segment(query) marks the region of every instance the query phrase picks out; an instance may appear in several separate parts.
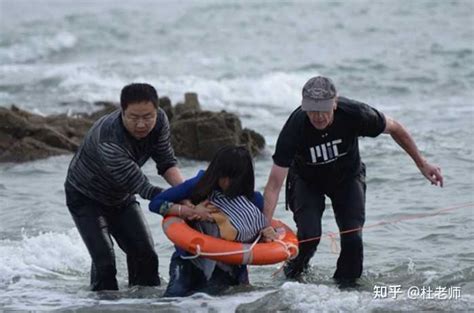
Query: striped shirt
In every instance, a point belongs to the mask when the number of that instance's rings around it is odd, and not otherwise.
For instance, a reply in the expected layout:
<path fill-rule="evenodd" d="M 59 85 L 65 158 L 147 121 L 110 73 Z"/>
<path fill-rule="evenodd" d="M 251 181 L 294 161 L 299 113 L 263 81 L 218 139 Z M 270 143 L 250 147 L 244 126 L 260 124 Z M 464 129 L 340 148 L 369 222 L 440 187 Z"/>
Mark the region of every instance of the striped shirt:
<path fill-rule="evenodd" d="M 262 229 L 264 229 L 267 225 L 266 218 L 256 205 L 250 201 L 246 196 L 238 196 L 234 198 L 229 198 L 219 191 L 214 191 L 209 198 L 210 202 L 228 216 L 231 224 L 237 231 L 236 241 L 243 242 L 250 242 L 254 240 Z"/>
<path fill-rule="evenodd" d="M 123 125 L 120 109 L 101 118 L 93 125 L 86 135 L 84 140 L 70 163 L 66 180 L 76 189 L 87 197 L 109 206 L 118 205 L 130 200 L 136 193 L 145 199 L 150 199 L 162 189 L 152 185 L 140 169 L 150 157 L 156 162 L 158 174 L 163 175 L 170 167 L 175 166 L 177 162 L 170 141 L 169 123 L 165 113 L 162 109 L 158 109 L 157 121 L 155 127 L 144 139 L 138 140 L 131 136 Z"/>

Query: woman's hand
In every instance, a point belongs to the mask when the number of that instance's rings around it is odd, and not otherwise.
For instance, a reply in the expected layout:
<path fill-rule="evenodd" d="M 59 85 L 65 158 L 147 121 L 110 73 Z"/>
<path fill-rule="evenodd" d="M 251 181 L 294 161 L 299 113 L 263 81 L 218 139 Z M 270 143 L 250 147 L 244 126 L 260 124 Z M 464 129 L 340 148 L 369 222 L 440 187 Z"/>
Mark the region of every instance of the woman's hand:
<path fill-rule="evenodd" d="M 207 200 L 204 201 L 195 206 L 193 211 L 194 215 L 190 218 L 193 220 L 208 221 L 212 222 L 214 219 L 211 214 L 216 212 L 219 210 L 214 206 Z"/>
<path fill-rule="evenodd" d="M 192 202 L 188 199 L 184 199 L 186 200 L 183 200 L 179 203 L 181 204 L 189 207 L 193 209 L 195 207 Z"/>

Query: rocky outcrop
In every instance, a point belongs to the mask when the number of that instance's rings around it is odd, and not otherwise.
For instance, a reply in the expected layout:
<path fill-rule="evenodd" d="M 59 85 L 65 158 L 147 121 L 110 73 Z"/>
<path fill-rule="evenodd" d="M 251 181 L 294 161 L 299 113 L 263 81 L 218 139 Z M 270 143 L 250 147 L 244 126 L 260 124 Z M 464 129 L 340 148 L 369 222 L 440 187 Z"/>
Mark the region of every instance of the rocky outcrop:
<path fill-rule="evenodd" d="M 241 122 L 237 115 L 224 111 L 218 112 L 202 111 L 196 94 L 192 93 L 186 93 L 184 103 L 178 103 L 172 112 L 171 120 L 171 132 L 172 144 L 178 156 L 181 156 L 203 160 L 210 160 L 217 150 L 224 145 L 245 145 L 254 156 L 258 154 L 265 146 L 265 142 L 264 137 L 254 131 L 242 128 Z"/>
<path fill-rule="evenodd" d="M 106 104 L 103 109 L 91 115 L 81 114 L 76 117 L 70 117 L 63 114 L 44 117 L 33 113 L 22 110 L 15 106 L 8 108 L 0 107 L 0 162 L 24 162 L 56 155 L 64 154 L 76 151 L 82 139 L 87 131 L 92 125 L 97 116 L 106 114 L 116 108 L 113 104 Z"/>
<path fill-rule="evenodd" d="M 0 107 L 0 162 L 23 162 L 76 151 L 87 131 L 98 118 L 117 109 L 118 105 L 108 102 L 99 102 L 95 104 L 103 108 L 91 114 L 82 113 L 71 116 L 65 114 L 53 115 L 46 117 L 22 110 L 15 106 L 10 108 Z M 263 150 L 265 143 L 264 137 L 252 130 L 242 128 L 240 120 L 237 115 L 223 111 L 219 112 L 202 111 L 196 93 L 186 93 L 184 102 L 173 107 L 168 97 L 160 98 L 160 105 L 165 111 L 170 121 L 172 142 L 176 155 L 189 158 L 203 160 L 210 160 L 216 151 L 224 145 L 246 145 L 254 156 Z"/>

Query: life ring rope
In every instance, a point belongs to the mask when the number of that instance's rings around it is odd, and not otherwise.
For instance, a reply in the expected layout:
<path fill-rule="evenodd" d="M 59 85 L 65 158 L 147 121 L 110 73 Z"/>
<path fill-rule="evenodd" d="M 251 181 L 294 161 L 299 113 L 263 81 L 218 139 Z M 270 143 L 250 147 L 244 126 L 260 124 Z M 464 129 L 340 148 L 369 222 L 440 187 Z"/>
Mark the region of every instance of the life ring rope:
<path fill-rule="evenodd" d="M 261 234 L 260 233 L 256 239 L 248 249 L 239 250 L 226 252 L 216 252 L 214 253 L 202 252 L 199 244 L 196 245 L 196 254 L 189 256 L 181 256 L 182 259 L 193 259 L 197 258 L 201 256 L 222 256 L 239 254 L 243 253 L 247 253 L 253 250 L 253 249 L 260 239 L 261 238 Z"/>
<path fill-rule="evenodd" d="M 296 245 L 291 243 L 287 243 L 281 240 L 278 239 L 273 241 L 279 243 L 284 247 L 285 251 L 287 254 L 287 261 L 290 260 L 291 260 L 297 257 L 299 253 L 299 247 Z M 292 256 L 291 252 L 289 251 L 292 249 L 296 250 L 295 251 L 294 255 Z"/>
<path fill-rule="evenodd" d="M 203 256 L 222 256 L 239 254 L 243 253 L 247 253 L 253 250 L 255 246 L 261 238 L 261 234 L 259 234 L 252 244 L 248 249 L 239 250 L 226 252 L 218 252 L 214 253 L 202 252 L 199 244 L 196 245 L 196 254 L 188 256 L 180 256 L 181 258 L 186 260 L 193 259 Z M 281 244 L 284 248 L 287 255 L 287 260 L 291 260 L 295 258 L 299 254 L 299 250 L 298 246 L 290 243 L 286 243 L 283 241 L 278 239 L 273 241 Z M 296 251 L 292 257 L 291 251 L 289 250 L 293 249 Z"/>

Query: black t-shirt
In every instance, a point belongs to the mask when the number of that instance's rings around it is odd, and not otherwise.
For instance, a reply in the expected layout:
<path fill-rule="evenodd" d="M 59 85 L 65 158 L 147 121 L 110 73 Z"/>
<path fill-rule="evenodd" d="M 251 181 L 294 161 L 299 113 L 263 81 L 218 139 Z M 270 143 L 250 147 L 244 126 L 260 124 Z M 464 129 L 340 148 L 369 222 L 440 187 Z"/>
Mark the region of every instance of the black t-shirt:
<path fill-rule="evenodd" d="M 358 136 L 376 137 L 384 131 L 386 124 L 384 114 L 364 103 L 345 98 L 339 97 L 337 103 L 337 108 L 334 112 L 334 119 L 331 125 L 323 130 L 316 129 L 311 123 L 306 113 L 299 107 L 291 114 L 279 135 L 273 159 L 275 164 L 282 167 L 293 167 L 299 176 L 308 181 L 325 183 L 332 182 L 336 183 L 342 181 L 347 177 L 353 177 L 360 173 L 362 166 L 358 145 Z"/>

